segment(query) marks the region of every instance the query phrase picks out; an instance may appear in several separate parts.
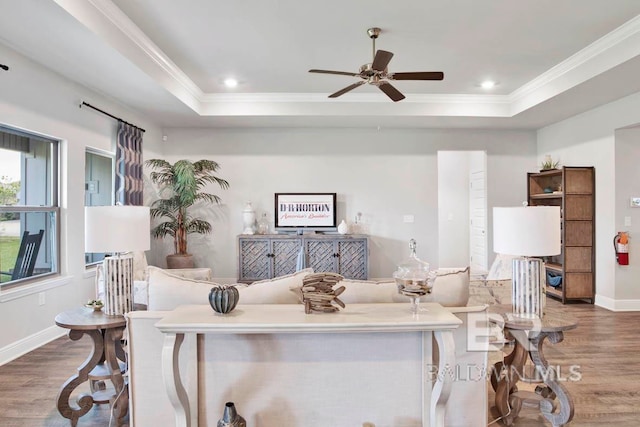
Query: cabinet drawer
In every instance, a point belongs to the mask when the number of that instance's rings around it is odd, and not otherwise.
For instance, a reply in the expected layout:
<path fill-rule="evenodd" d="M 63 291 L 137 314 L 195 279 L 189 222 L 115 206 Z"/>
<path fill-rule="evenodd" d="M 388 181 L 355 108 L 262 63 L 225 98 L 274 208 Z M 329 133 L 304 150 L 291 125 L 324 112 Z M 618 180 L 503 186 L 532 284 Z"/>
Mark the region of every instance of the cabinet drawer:
<path fill-rule="evenodd" d="M 592 247 L 566 247 L 564 257 L 565 272 L 592 272 Z"/>
<path fill-rule="evenodd" d="M 594 205 L 592 196 L 582 195 L 568 195 L 565 197 L 564 218 L 566 220 L 592 220 L 594 213 Z"/>
<path fill-rule="evenodd" d="M 304 245 L 308 258 L 308 267 L 313 268 L 315 272 L 337 272 L 335 264 L 336 260 L 335 254 L 336 254 L 335 244 L 332 240 L 322 239 L 305 239 Z"/>
<path fill-rule="evenodd" d="M 300 241 L 295 239 L 274 239 L 271 241 L 271 245 L 273 264 L 273 270 L 272 277 L 282 276 L 294 273 L 296 270 L 297 258 L 300 247 Z"/>
<path fill-rule="evenodd" d="M 366 280 L 368 275 L 367 270 L 368 263 L 367 258 L 367 247 L 366 240 L 355 240 L 351 241 L 338 241 L 338 250 L 339 256 L 338 261 L 339 265 L 338 272 L 346 278 L 362 280 Z"/>
<path fill-rule="evenodd" d="M 565 294 L 566 298 L 593 298 L 593 277 L 592 273 L 565 273 L 563 280 L 563 286 L 565 289 Z"/>
<path fill-rule="evenodd" d="M 269 240 L 265 239 L 246 240 L 241 239 L 239 243 L 240 258 L 239 281 L 248 281 L 248 282 L 270 278 L 271 273 L 270 269 L 271 259 L 267 256 L 270 252 L 270 245 Z"/>
<path fill-rule="evenodd" d="M 593 221 L 571 221 L 567 220 L 565 223 L 565 235 L 564 237 L 566 246 L 592 246 L 593 238 Z"/>
<path fill-rule="evenodd" d="M 593 193 L 593 186 L 594 176 L 593 169 L 589 168 L 567 168 L 565 171 L 565 185 L 564 192 L 568 194 L 575 193 Z"/>

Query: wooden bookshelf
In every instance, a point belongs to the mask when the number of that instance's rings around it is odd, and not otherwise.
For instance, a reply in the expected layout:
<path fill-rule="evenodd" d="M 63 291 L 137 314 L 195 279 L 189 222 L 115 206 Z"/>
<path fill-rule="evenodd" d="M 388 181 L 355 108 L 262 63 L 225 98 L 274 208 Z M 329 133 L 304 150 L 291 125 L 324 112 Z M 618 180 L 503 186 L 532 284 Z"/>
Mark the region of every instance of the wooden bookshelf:
<path fill-rule="evenodd" d="M 594 302 L 595 294 L 595 173 L 594 167 L 577 167 L 565 166 L 560 169 L 528 174 L 528 202 L 530 206 L 557 206 L 561 208 L 562 246 L 561 255 L 545 258 L 546 269 L 548 273 L 562 276 L 562 283 L 558 288 L 547 285 L 547 295 L 560 299 L 563 303 L 576 300 Z"/>

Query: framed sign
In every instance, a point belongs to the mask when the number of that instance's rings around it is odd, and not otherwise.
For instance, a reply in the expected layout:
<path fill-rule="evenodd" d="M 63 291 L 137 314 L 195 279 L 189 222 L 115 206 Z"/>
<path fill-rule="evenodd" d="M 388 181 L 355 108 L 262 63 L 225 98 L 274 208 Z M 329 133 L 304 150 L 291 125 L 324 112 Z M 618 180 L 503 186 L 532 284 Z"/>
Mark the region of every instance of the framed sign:
<path fill-rule="evenodd" d="M 319 230 L 330 230 L 336 228 L 336 193 L 275 193 L 275 227 L 282 230 L 299 228 Z"/>

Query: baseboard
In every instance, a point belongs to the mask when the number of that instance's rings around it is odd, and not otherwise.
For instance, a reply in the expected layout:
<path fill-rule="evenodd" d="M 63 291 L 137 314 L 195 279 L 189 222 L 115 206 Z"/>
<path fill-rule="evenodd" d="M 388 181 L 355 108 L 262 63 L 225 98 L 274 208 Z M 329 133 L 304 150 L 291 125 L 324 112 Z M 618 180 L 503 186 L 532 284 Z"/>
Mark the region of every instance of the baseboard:
<path fill-rule="evenodd" d="M 596 305 L 609 310 L 618 312 L 627 311 L 640 311 L 640 299 L 632 299 L 618 300 L 607 297 L 596 295 L 595 301 L 595 305 Z"/>
<path fill-rule="evenodd" d="M 11 344 L 0 349 L 0 366 L 1 366 L 37 348 L 53 340 L 65 335 L 67 331 L 64 329 L 54 325 L 39 332 Z"/>

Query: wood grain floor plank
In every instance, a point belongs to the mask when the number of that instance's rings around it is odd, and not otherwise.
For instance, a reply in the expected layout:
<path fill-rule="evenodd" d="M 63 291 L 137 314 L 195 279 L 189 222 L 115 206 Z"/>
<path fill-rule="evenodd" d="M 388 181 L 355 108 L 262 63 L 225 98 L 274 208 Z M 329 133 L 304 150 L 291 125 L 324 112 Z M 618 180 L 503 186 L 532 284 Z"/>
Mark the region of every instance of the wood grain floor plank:
<path fill-rule="evenodd" d="M 640 342 L 637 327 L 640 323 L 640 312 L 612 312 L 593 305 L 585 304 L 572 304 L 562 305 L 555 300 L 547 299 L 549 306 L 563 311 L 578 320 L 578 328 L 564 333 L 564 341 L 555 345 L 545 343 L 545 356 L 551 365 L 560 366 L 562 372 L 566 372 L 573 365 L 577 367 L 581 375 L 578 381 L 567 381 L 564 384 L 574 400 L 575 416 L 569 426 L 592 427 L 610 424 L 619 427 L 636 427 L 640 425 Z M 517 427 L 527 427 L 550 426 L 551 424 L 542 417 L 537 407 L 524 407 L 512 426 Z M 490 386 L 489 406 L 493 406 L 494 395 Z M 498 421 L 491 425 L 503 426 L 502 422 Z M 495 421 L 490 411 L 489 421 Z"/>

